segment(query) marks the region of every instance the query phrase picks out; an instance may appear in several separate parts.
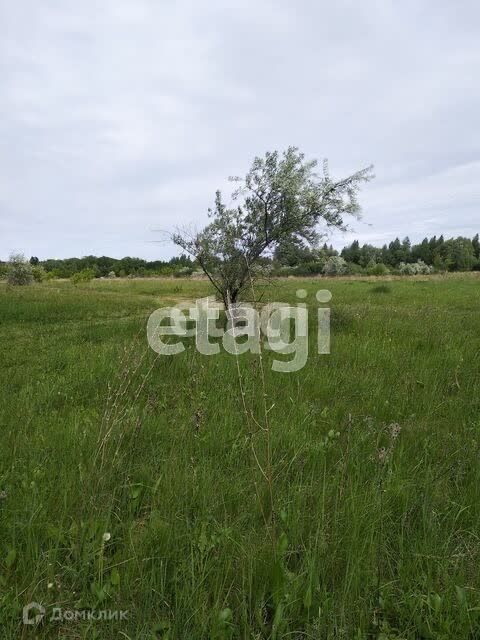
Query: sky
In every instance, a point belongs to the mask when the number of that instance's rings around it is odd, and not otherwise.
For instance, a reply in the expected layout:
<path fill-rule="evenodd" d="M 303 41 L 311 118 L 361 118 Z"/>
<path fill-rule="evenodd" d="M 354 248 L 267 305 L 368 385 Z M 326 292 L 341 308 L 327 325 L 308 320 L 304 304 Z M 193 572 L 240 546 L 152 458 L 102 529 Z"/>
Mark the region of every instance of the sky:
<path fill-rule="evenodd" d="M 435 234 L 472 236 L 480 230 L 480 4 L 475 0 L 379 0 L 320 2 L 316 0 L 197 1 L 168 0 L 0 0 L 0 260 L 17 250 L 44 259 L 87 255 L 132 256 L 163 260 L 179 253 L 165 238 L 176 226 L 191 225 L 201 229 L 219 187 L 229 203 L 229 175 L 245 175 L 254 156 L 295 145 L 310 158 L 328 158 L 332 178 L 337 178 L 374 163 L 376 179 L 363 187 L 360 198 L 364 216 L 346 233 L 336 232 L 328 238 L 338 248 L 354 239 L 379 245 L 408 235 L 414 242 Z"/>

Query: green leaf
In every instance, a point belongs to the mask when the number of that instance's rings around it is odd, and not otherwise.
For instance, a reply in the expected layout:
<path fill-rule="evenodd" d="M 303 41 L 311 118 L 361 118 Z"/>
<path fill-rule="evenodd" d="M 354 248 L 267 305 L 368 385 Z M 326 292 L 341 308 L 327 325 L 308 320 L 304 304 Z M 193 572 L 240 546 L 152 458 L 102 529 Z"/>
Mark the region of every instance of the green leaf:
<path fill-rule="evenodd" d="M 5 563 L 7 568 L 11 568 L 14 564 L 16 560 L 17 556 L 17 554 L 16 550 L 12 548 L 12 549 L 9 550 L 5 559 Z"/>
<path fill-rule="evenodd" d="M 114 567 L 111 572 L 110 577 L 110 582 L 113 586 L 117 586 L 120 585 L 120 575 L 118 570 Z"/>
<path fill-rule="evenodd" d="M 231 609 L 229 608 L 224 608 L 224 609 L 220 611 L 218 618 L 219 618 L 219 622 L 223 625 L 227 625 L 231 622 L 233 618 L 233 614 Z"/>
<path fill-rule="evenodd" d="M 154 638 L 164 640 L 169 640 L 171 631 L 171 626 L 169 620 L 163 620 L 153 626 L 153 630 Z"/>
<path fill-rule="evenodd" d="M 312 588 L 310 584 L 306 591 L 304 596 L 303 603 L 305 609 L 310 609 L 312 605 Z"/>
<path fill-rule="evenodd" d="M 137 500 L 141 493 L 141 487 L 139 486 L 135 487 L 133 487 L 131 491 L 131 495 L 132 499 Z"/>
<path fill-rule="evenodd" d="M 285 553 L 288 547 L 288 540 L 287 535 L 283 532 L 282 532 L 278 540 L 277 547 L 279 552 L 281 553 Z"/>
<path fill-rule="evenodd" d="M 467 603 L 466 593 L 464 588 L 461 587 L 456 585 L 455 588 L 456 595 L 458 603 L 463 607 L 465 607 Z"/>
<path fill-rule="evenodd" d="M 102 603 L 106 598 L 108 594 L 105 588 L 101 586 L 96 583 L 92 583 L 90 586 L 91 591 L 97 600 L 98 603 Z"/>
<path fill-rule="evenodd" d="M 282 623 L 283 619 L 283 606 L 282 602 L 279 602 L 276 608 L 273 621 L 272 628 L 272 640 L 276 640 L 278 632 Z"/>
<path fill-rule="evenodd" d="M 281 601 L 284 595 L 286 578 L 284 569 L 280 561 L 277 561 L 272 564 L 271 571 L 272 593 L 275 606 Z"/>
<path fill-rule="evenodd" d="M 431 594 L 428 599 L 429 603 L 429 604 L 434 611 L 437 612 L 440 610 L 442 599 L 439 594 L 435 593 Z"/>

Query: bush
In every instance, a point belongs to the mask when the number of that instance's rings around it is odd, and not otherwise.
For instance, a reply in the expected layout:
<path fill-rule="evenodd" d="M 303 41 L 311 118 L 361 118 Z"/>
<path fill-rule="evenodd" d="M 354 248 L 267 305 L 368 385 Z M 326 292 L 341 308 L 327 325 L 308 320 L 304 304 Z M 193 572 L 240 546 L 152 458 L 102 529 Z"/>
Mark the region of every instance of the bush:
<path fill-rule="evenodd" d="M 188 267 L 184 267 L 174 272 L 174 277 L 178 278 L 187 277 L 191 276 L 193 272 L 193 268 Z"/>
<path fill-rule="evenodd" d="M 374 262 L 368 264 L 366 269 L 369 276 L 370 275 L 379 276 L 388 275 L 390 272 L 386 265 L 382 263 L 374 263 Z"/>
<path fill-rule="evenodd" d="M 347 269 L 346 273 L 349 275 L 362 275 L 364 274 L 364 270 L 359 264 L 351 262 L 347 262 Z"/>
<path fill-rule="evenodd" d="M 300 265 L 294 268 L 296 275 L 303 276 L 308 276 L 321 274 L 323 272 L 324 262 L 316 261 L 312 261 Z"/>
<path fill-rule="evenodd" d="M 33 278 L 36 282 L 40 282 L 44 281 L 47 277 L 47 274 L 45 270 L 42 265 L 35 264 L 32 268 L 32 272 Z"/>
<path fill-rule="evenodd" d="M 95 273 L 93 269 L 85 269 L 72 275 L 70 279 L 73 284 L 77 284 L 83 282 L 88 282 L 95 278 Z"/>
<path fill-rule="evenodd" d="M 8 264 L 7 283 L 13 286 L 19 286 L 28 285 L 33 282 L 33 278 L 32 267 L 29 262 L 25 259 L 24 254 L 11 254 Z"/>
<path fill-rule="evenodd" d="M 407 263 L 401 262 L 399 265 L 398 270 L 401 275 L 426 275 L 431 274 L 434 270 L 433 266 L 428 265 L 421 260 L 419 260 L 415 263 Z"/>
<path fill-rule="evenodd" d="M 331 276 L 347 274 L 348 268 L 346 261 L 342 257 L 338 256 L 330 256 L 326 261 L 323 268 L 323 274 Z"/>
<path fill-rule="evenodd" d="M 413 263 L 407 263 L 401 262 L 398 267 L 398 273 L 401 275 L 415 275 L 416 273 L 416 268 Z"/>
<path fill-rule="evenodd" d="M 285 277 L 290 276 L 305 277 L 314 276 L 322 273 L 323 263 L 315 262 L 309 262 L 293 266 L 289 266 L 285 265 L 273 267 L 270 273 L 275 276 Z"/>
<path fill-rule="evenodd" d="M 434 269 L 434 267 L 425 263 L 424 261 L 420 260 L 416 263 L 417 273 L 420 274 L 427 275 L 433 273 Z"/>

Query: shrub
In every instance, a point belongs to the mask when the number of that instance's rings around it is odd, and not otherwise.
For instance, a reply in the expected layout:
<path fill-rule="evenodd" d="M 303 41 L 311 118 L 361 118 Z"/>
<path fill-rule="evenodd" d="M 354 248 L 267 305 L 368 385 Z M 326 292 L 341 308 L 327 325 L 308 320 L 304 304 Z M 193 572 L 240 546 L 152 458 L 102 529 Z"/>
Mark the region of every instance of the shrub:
<path fill-rule="evenodd" d="M 416 273 L 416 268 L 413 263 L 410 263 L 400 262 L 398 269 L 399 274 L 404 275 L 415 275 Z"/>
<path fill-rule="evenodd" d="M 318 261 L 312 261 L 301 265 L 295 268 L 296 274 L 304 276 L 317 275 L 323 273 L 324 262 Z"/>
<path fill-rule="evenodd" d="M 360 275 L 364 274 L 364 270 L 359 264 L 352 262 L 347 262 L 347 272 L 345 272 L 349 275 Z"/>
<path fill-rule="evenodd" d="M 49 277 L 57 279 L 64 278 L 65 276 L 60 269 L 54 269 L 50 272 L 48 272 L 52 275 Z M 70 277 L 72 276 L 67 276 Z"/>
<path fill-rule="evenodd" d="M 109 279 L 113 279 L 116 278 L 116 274 L 113 270 L 109 272 L 107 276 Z"/>
<path fill-rule="evenodd" d="M 323 272 L 323 263 L 318 261 L 312 261 L 293 266 L 281 266 L 272 269 L 271 273 L 274 275 L 283 276 L 295 276 L 306 277 L 318 275 Z"/>
<path fill-rule="evenodd" d="M 346 274 L 348 269 L 346 261 L 342 257 L 338 256 L 330 256 L 326 261 L 323 269 L 323 273 L 330 276 L 341 275 Z"/>
<path fill-rule="evenodd" d="M 15 286 L 21 286 L 31 284 L 33 280 L 32 266 L 30 264 L 25 258 L 23 254 L 17 253 L 19 254 L 11 254 L 8 264 L 7 280 L 8 284 Z"/>
<path fill-rule="evenodd" d="M 174 277 L 178 278 L 187 277 L 191 276 L 193 272 L 193 268 L 188 267 L 184 267 L 174 272 Z"/>
<path fill-rule="evenodd" d="M 423 260 L 419 260 L 415 263 L 407 263 L 401 262 L 399 265 L 398 270 L 401 275 L 426 275 L 431 274 L 434 270 L 433 266 L 427 265 Z"/>
<path fill-rule="evenodd" d="M 434 272 L 434 268 L 432 265 L 428 265 L 422 261 L 419 261 L 420 269 L 420 273 L 426 274 L 430 274 Z"/>
<path fill-rule="evenodd" d="M 72 275 L 70 279 L 73 284 L 77 284 L 83 282 L 88 282 L 95 278 L 95 273 L 93 269 L 84 269 L 84 270 L 77 272 Z"/>
<path fill-rule="evenodd" d="M 37 282 L 41 282 L 47 278 L 47 274 L 45 270 L 41 265 L 36 264 L 32 266 L 32 271 L 33 279 Z"/>
<path fill-rule="evenodd" d="M 367 271 L 368 275 L 380 276 L 387 275 L 390 273 L 390 272 L 386 265 L 382 263 L 376 263 L 372 262 L 374 263 L 369 263 L 367 266 Z"/>

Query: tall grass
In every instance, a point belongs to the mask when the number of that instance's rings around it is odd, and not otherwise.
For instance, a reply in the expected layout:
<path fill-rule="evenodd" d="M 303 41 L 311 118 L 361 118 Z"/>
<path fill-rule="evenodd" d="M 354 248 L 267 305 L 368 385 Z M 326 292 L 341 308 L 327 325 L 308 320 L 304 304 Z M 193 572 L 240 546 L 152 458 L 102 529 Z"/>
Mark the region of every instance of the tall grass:
<path fill-rule="evenodd" d="M 303 370 L 285 375 L 271 371 L 272 352 L 241 355 L 200 356 L 187 339 L 185 352 L 172 358 L 158 357 L 146 347 L 145 325 L 148 314 L 163 303 L 208 295 L 204 281 L 105 281 L 76 286 L 54 282 L 14 290 L 0 289 L 2 380 L 0 471 L 0 638 L 155 638 L 159 639 L 288 638 L 471 639 L 480 637 L 478 556 L 480 552 L 479 453 L 480 280 L 470 275 L 445 278 L 281 281 L 264 292 L 264 298 L 296 303 L 295 289 L 307 288 L 311 323 L 309 360 Z M 129 610 L 128 621 L 48 621 L 33 629 L 22 624 L 21 608 L 30 601 L 64 609 Z M 332 355 L 315 354 L 316 289 L 332 290 Z"/>

